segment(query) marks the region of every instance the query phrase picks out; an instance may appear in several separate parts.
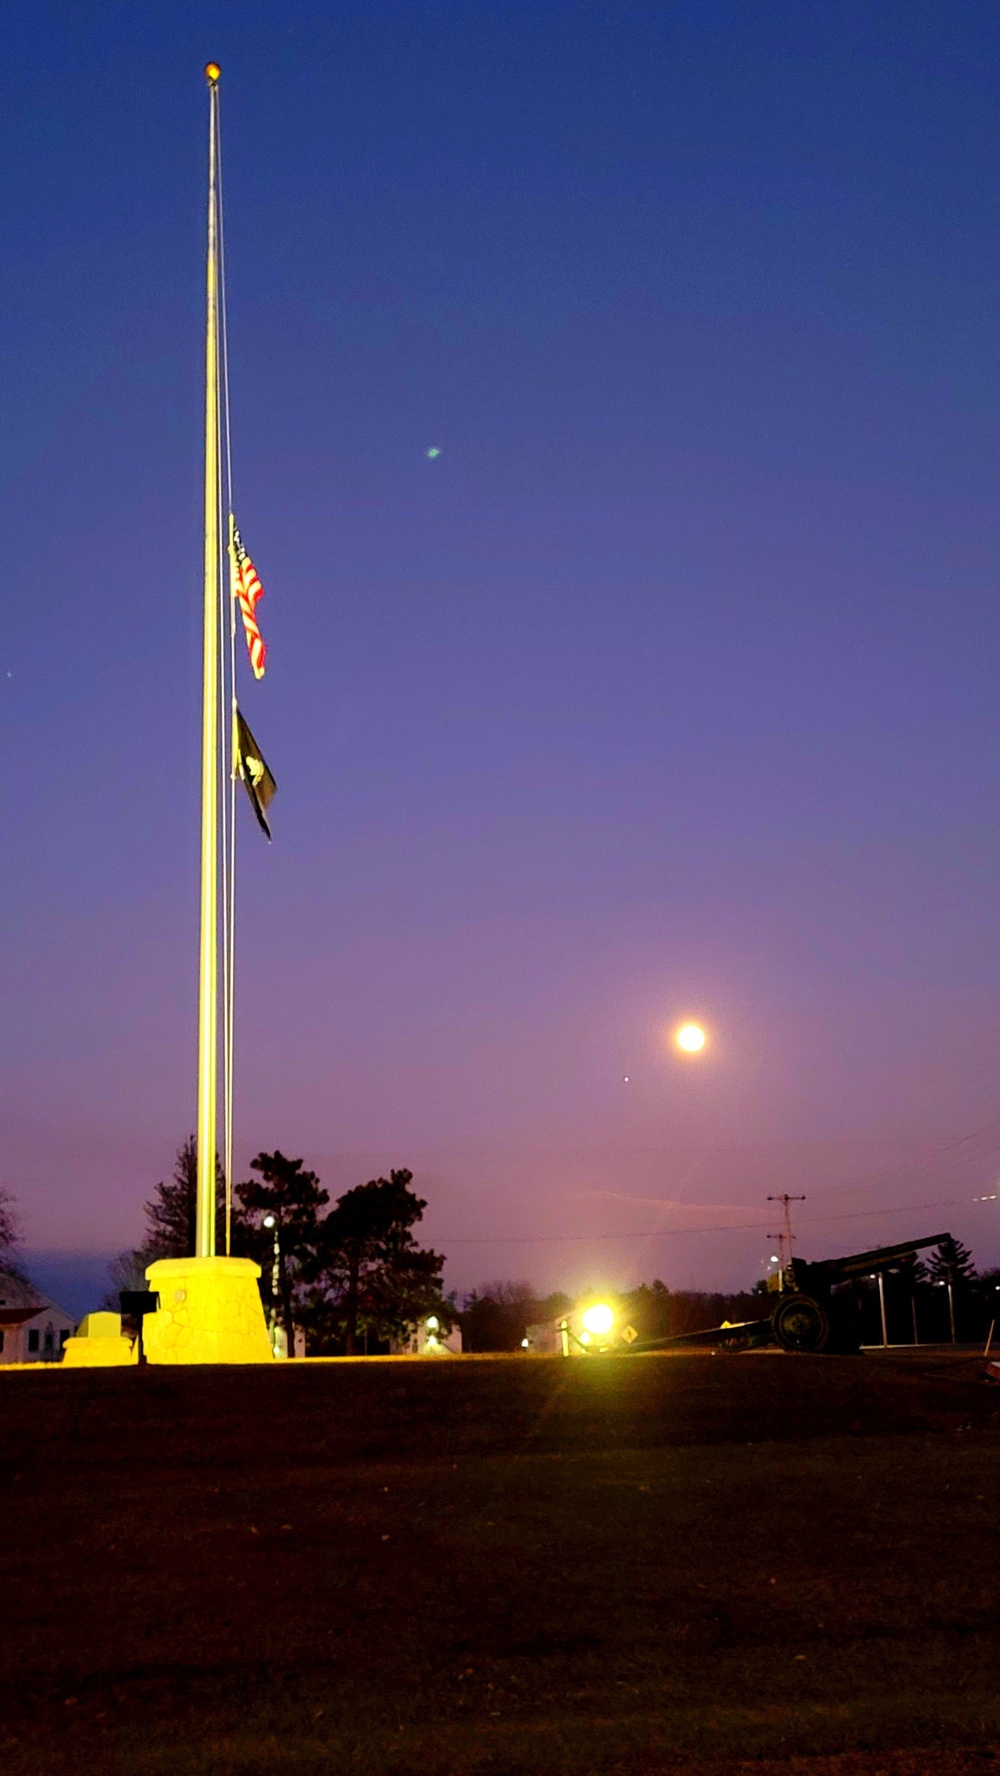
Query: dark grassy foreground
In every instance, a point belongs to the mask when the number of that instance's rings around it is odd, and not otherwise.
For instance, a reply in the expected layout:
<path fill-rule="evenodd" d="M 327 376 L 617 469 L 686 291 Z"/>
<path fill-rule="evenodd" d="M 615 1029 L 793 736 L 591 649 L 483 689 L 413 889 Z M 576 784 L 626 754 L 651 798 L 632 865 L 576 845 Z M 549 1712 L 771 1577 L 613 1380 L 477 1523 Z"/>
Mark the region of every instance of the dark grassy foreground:
<path fill-rule="evenodd" d="M 1000 1740 L 1000 1390 L 983 1386 L 969 1356 L 797 1358 L 763 1354 L 576 1361 L 517 1359 L 336 1363 L 253 1370 L 0 1373 L 0 1769 L 4 1776 L 367 1773 L 443 1776 L 480 1772 L 801 1772 L 814 1776 L 981 1771 Z"/>

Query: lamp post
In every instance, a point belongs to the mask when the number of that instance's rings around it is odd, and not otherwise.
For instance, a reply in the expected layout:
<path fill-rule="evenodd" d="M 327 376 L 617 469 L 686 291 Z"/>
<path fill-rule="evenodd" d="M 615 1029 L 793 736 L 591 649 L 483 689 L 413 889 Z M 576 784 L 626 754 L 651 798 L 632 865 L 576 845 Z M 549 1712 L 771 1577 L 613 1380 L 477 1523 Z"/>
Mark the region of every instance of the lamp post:
<path fill-rule="evenodd" d="M 263 1217 L 263 1227 L 273 1231 L 273 1254 L 271 1282 L 272 1303 L 271 1307 L 270 1328 L 272 1347 L 277 1355 L 277 1331 L 278 1317 L 277 1310 L 280 1274 L 280 1227 L 276 1217 L 269 1213 Z"/>
<path fill-rule="evenodd" d="M 882 1333 L 882 1342 L 883 1348 L 888 1348 L 887 1322 L 883 1272 L 880 1270 L 877 1274 Z"/>
<path fill-rule="evenodd" d="M 947 1288 L 950 1330 L 950 1339 L 952 1344 L 956 1344 L 956 1328 L 954 1308 L 953 1283 L 950 1267 L 946 1278 L 939 1280 L 938 1286 Z"/>

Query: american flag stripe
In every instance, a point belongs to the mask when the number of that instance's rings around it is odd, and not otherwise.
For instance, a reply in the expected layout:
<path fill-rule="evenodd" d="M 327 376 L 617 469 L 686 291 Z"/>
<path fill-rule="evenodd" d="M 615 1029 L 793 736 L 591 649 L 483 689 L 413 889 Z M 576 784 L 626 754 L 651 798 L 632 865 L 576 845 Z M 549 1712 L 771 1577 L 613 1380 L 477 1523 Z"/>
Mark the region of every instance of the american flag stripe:
<path fill-rule="evenodd" d="M 231 519 L 231 570 L 232 592 L 240 607 L 252 669 L 257 680 L 264 676 L 265 668 L 266 648 L 256 620 L 255 609 L 258 600 L 263 594 L 263 588 L 253 563 L 243 545 L 235 521 Z"/>

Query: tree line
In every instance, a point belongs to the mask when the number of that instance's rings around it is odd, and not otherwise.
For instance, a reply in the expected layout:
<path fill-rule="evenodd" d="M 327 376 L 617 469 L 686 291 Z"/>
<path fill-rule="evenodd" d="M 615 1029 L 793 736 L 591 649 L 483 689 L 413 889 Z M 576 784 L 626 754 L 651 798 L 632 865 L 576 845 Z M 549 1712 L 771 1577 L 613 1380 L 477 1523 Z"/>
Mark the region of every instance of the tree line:
<path fill-rule="evenodd" d="M 953 1334 L 956 1342 L 974 1341 L 985 1335 L 1000 1309 L 1000 1266 L 977 1271 L 971 1250 L 949 1234 L 932 1250 L 926 1260 L 918 1256 L 885 1273 L 883 1283 L 889 1342 L 948 1342 Z M 877 1343 L 881 1337 L 881 1311 L 877 1283 L 869 1281 L 860 1288 L 865 1342 Z"/>
<path fill-rule="evenodd" d="M 443 1255 L 421 1246 L 413 1234 L 427 1204 L 412 1188 L 412 1172 L 402 1168 L 349 1189 L 332 1205 L 315 1172 L 277 1150 L 259 1153 L 251 1163 L 252 1176 L 234 1187 L 230 1230 L 232 1255 L 252 1258 L 261 1268 L 260 1287 L 265 1313 L 284 1330 L 288 1350 L 293 1352 L 296 1327 L 304 1329 L 311 1354 L 352 1354 L 386 1350 L 420 1320 L 434 1313 L 447 1328 L 454 1321 L 453 1306 L 442 1294 Z M 145 1268 L 156 1259 L 188 1256 L 194 1251 L 197 1197 L 197 1147 L 193 1134 L 181 1146 L 171 1178 L 159 1182 L 145 1208 L 145 1235 L 137 1249 L 120 1255 L 111 1268 L 115 1289 L 143 1288 Z M 225 1252 L 225 1196 L 223 1175 L 216 1161 L 216 1247 Z"/>
<path fill-rule="evenodd" d="M 442 1290 L 443 1255 L 420 1245 L 414 1234 L 427 1204 L 412 1188 L 412 1173 L 404 1168 L 349 1189 L 333 1203 L 314 1172 L 278 1151 L 258 1154 L 249 1168 L 254 1175 L 235 1186 L 231 1228 L 232 1253 L 252 1258 L 261 1268 L 260 1286 L 265 1313 L 284 1329 L 288 1350 L 294 1349 L 295 1328 L 303 1328 L 312 1354 L 375 1354 L 404 1339 L 415 1323 L 434 1314 L 446 1330 L 458 1323 L 466 1352 L 517 1351 L 531 1325 L 552 1321 L 571 1309 L 572 1299 L 560 1291 L 541 1293 L 522 1281 L 497 1281 L 459 1298 Z M 977 1271 L 970 1249 L 949 1236 L 924 1260 L 917 1257 L 885 1275 L 883 1284 L 890 1342 L 947 1342 L 953 1317 L 957 1341 L 980 1338 L 1000 1311 L 1000 1267 Z M 158 1183 L 144 1208 L 145 1232 L 139 1246 L 111 1263 L 113 1289 L 103 1304 L 117 1309 L 120 1289 L 143 1289 L 145 1268 L 157 1258 L 189 1256 L 195 1247 L 197 1154 L 193 1135 L 180 1146 L 172 1176 Z M 767 1313 L 765 1282 L 737 1292 L 673 1290 L 658 1279 L 616 1296 L 619 1312 L 644 1340 L 710 1329 L 724 1322 L 758 1319 Z M 0 1186 L 0 1274 L 23 1279 L 15 1198 Z M 866 1343 L 879 1342 L 881 1312 L 877 1285 L 864 1279 L 857 1287 Z M 216 1163 L 217 1250 L 225 1250 L 224 1182 Z"/>
<path fill-rule="evenodd" d="M 751 1291 L 735 1292 L 672 1291 L 660 1280 L 613 1294 L 620 1323 L 631 1325 L 643 1340 L 715 1328 L 727 1319 L 732 1321 L 761 1318 L 764 1311 L 760 1297 Z M 573 1298 L 559 1291 L 543 1295 L 524 1282 L 494 1282 L 466 1296 L 456 1316 L 462 1328 L 464 1350 L 480 1352 L 517 1351 L 531 1325 L 547 1323 L 571 1311 Z M 585 1290 L 583 1295 L 593 1295 L 599 1291 Z"/>
<path fill-rule="evenodd" d="M 883 1283 L 890 1343 L 949 1342 L 953 1309 L 958 1342 L 984 1337 L 993 1318 L 1000 1318 L 1000 1267 L 977 1272 L 970 1250 L 949 1235 L 924 1261 L 918 1258 L 886 1274 Z M 775 1300 L 763 1279 L 746 1290 L 730 1292 L 671 1289 L 659 1279 L 615 1295 L 620 1320 L 632 1325 L 641 1339 L 654 1339 L 710 1330 L 728 1320 L 732 1323 L 766 1318 Z M 525 1283 L 495 1282 L 467 1296 L 457 1314 L 466 1351 L 516 1351 L 530 1326 L 557 1318 L 572 1306 L 571 1298 L 561 1293 L 542 1295 Z M 881 1310 L 877 1284 L 865 1278 L 856 1286 L 864 1343 L 879 1343 L 881 1336 Z"/>

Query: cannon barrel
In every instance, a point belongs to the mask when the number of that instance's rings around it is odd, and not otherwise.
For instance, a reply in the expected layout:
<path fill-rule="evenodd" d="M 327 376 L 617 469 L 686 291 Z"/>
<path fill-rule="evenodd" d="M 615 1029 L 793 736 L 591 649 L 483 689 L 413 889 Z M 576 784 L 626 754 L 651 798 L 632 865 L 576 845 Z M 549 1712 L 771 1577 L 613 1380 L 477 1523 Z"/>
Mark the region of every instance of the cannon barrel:
<path fill-rule="evenodd" d="M 793 1258 L 792 1267 L 796 1286 L 810 1292 L 809 1285 L 829 1288 L 838 1283 L 887 1270 L 916 1256 L 918 1251 L 937 1246 L 950 1236 L 946 1233 L 914 1240 L 907 1241 L 837 1258 L 811 1262 Z"/>

